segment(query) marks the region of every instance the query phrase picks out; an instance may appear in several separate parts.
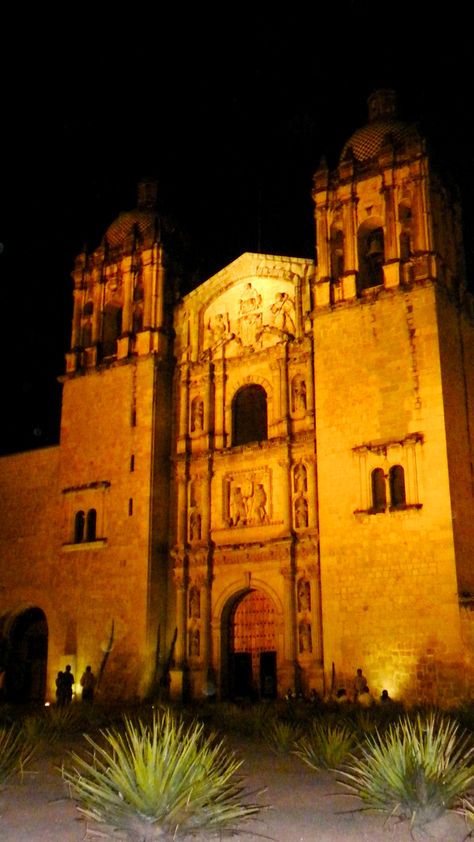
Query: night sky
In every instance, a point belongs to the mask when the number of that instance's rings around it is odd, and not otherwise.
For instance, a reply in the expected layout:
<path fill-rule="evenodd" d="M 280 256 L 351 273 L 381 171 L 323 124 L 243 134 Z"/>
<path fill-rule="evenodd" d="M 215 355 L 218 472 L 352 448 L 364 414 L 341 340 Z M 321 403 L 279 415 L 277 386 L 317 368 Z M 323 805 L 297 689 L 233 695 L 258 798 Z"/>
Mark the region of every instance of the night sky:
<path fill-rule="evenodd" d="M 356 128 L 367 123 L 367 97 L 379 86 L 397 90 L 401 118 L 418 122 L 436 154 L 437 165 L 459 184 L 462 193 L 468 266 L 474 278 L 474 111 L 474 82 L 471 28 L 461 3 L 453 2 L 435 11 L 431 3 L 387 4 L 354 1 L 332 4 L 332 11 L 321 12 L 322 4 L 292 4 L 292 12 L 277 12 L 271 4 L 247 10 L 240 4 L 212 7 L 133 7 L 119 14 L 116 6 L 100 19 L 84 4 L 69 8 L 69 19 L 40 10 L 3 28 L 3 45 L 11 48 L 3 62 L 3 164 L 0 170 L 0 264 L 3 311 L 3 411 L 1 415 L 0 454 L 53 444 L 59 440 L 60 376 L 70 336 L 73 262 L 85 244 L 94 249 L 115 217 L 136 205 L 136 182 L 150 175 L 158 180 L 161 205 L 185 232 L 194 286 L 248 250 L 313 258 L 315 250 L 311 180 L 323 154 L 334 168 L 344 143 Z"/>

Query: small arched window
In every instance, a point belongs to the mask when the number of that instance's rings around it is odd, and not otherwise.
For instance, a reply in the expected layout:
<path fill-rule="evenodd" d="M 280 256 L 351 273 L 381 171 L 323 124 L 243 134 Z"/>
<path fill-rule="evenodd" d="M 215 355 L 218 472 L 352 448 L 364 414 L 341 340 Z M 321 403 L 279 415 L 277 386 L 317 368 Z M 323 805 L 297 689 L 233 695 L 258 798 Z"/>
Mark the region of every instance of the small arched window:
<path fill-rule="evenodd" d="M 333 281 L 338 281 L 343 276 L 344 270 L 344 251 L 343 246 L 344 242 L 342 229 L 335 228 L 331 231 L 330 244 L 330 252 L 331 276 Z"/>
<path fill-rule="evenodd" d="M 406 502 L 405 482 L 403 466 L 396 465 L 391 467 L 389 474 L 390 500 L 391 508 L 396 508 L 405 506 Z"/>
<path fill-rule="evenodd" d="M 114 305 L 108 305 L 104 311 L 103 330 L 103 354 L 105 357 L 115 355 L 117 351 L 116 343 L 122 331 L 122 309 Z"/>
<path fill-rule="evenodd" d="M 86 533 L 86 541 L 94 541 L 96 538 L 96 530 L 97 514 L 95 509 L 90 509 L 87 514 Z"/>
<path fill-rule="evenodd" d="M 255 384 L 244 387 L 238 391 L 234 398 L 232 408 L 232 442 L 234 446 L 254 442 L 262 441 L 268 439 L 267 420 L 267 395 L 262 386 Z"/>
<path fill-rule="evenodd" d="M 383 265 L 385 260 L 384 232 L 382 227 L 370 227 L 364 228 L 362 225 L 358 234 L 358 257 L 359 261 L 358 282 L 358 286 L 359 290 L 383 284 Z"/>
<path fill-rule="evenodd" d="M 371 477 L 372 489 L 372 507 L 374 512 L 384 512 L 386 508 L 386 489 L 385 474 L 381 468 L 377 468 L 372 471 Z"/>
<path fill-rule="evenodd" d="M 74 527 L 74 543 L 79 543 L 83 541 L 84 535 L 85 519 L 85 515 L 84 511 L 80 510 L 75 514 Z"/>

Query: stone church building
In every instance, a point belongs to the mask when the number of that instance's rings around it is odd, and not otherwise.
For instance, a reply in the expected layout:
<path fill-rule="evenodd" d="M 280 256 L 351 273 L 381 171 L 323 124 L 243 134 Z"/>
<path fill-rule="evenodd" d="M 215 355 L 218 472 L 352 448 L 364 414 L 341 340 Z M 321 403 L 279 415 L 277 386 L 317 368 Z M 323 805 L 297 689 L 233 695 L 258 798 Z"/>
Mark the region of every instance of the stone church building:
<path fill-rule="evenodd" d="M 64 373 L 60 444 L 0 459 L 0 652 L 7 675 L 7 696 L 13 701 L 54 699 L 56 673 L 70 662 L 76 681 L 88 663 L 101 678 L 100 693 L 104 699 L 141 698 L 166 685 L 172 698 L 275 698 L 291 689 L 326 694 L 351 683 L 357 667 L 362 667 L 375 696 L 385 687 L 394 698 L 448 703 L 469 696 L 474 669 L 474 306 L 466 287 L 459 201 L 433 169 L 428 148 L 417 127 L 399 120 L 392 91 L 378 91 L 369 98 L 369 122 L 350 136 L 333 172 L 322 163 L 314 176 L 315 258 L 246 253 L 183 297 L 179 256 L 167 220 L 156 212 L 154 184 L 140 183 L 137 209 L 119 214 L 95 251 L 78 255 L 74 268 L 72 336 Z"/>

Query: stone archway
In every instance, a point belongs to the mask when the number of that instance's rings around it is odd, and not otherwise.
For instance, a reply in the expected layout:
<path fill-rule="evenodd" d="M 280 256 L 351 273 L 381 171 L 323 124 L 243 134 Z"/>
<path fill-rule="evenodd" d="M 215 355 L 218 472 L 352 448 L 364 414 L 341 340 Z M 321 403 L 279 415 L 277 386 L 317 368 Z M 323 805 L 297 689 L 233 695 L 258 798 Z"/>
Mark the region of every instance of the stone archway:
<path fill-rule="evenodd" d="M 271 598 L 261 590 L 252 589 L 240 594 L 232 603 L 227 614 L 225 634 L 227 662 L 227 695 L 233 700 L 249 700 L 253 701 L 264 698 L 275 698 L 277 691 L 277 648 L 275 626 L 275 606 Z"/>
<path fill-rule="evenodd" d="M 48 640 L 48 628 L 45 613 L 38 607 L 29 607 L 18 613 L 6 615 L 1 619 L 1 653 L 2 665 L 5 670 L 5 700 L 10 703 L 23 704 L 42 704 L 45 698 Z"/>

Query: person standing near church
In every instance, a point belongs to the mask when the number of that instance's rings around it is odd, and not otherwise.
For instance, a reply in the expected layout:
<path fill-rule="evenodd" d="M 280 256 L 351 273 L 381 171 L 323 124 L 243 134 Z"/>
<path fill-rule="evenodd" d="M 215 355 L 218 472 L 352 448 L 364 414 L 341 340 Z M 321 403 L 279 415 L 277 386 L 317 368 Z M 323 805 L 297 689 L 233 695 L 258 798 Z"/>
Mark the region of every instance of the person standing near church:
<path fill-rule="evenodd" d="M 62 686 L 63 694 L 62 693 L 63 702 L 62 703 L 66 705 L 71 703 L 73 694 L 74 676 L 71 670 L 71 665 L 67 664 L 62 677 Z"/>
<path fill-rule="evenodd" d="M 93 702 L 94 696 L 94 692 L 96 681 L 95 676 L 92 671 L 90 665 L 88 665 L 80 680 L 80 682 L 82 689 L 82 700 L 85 702 Z"/>
<path fill-rule="evenodd" d="M 359 696 L 364 690 L 367 685 L 367 680 L 363 673 L 361 668 L 358 668 L 353 683 L 353 700 L 357 701 Z"/>

